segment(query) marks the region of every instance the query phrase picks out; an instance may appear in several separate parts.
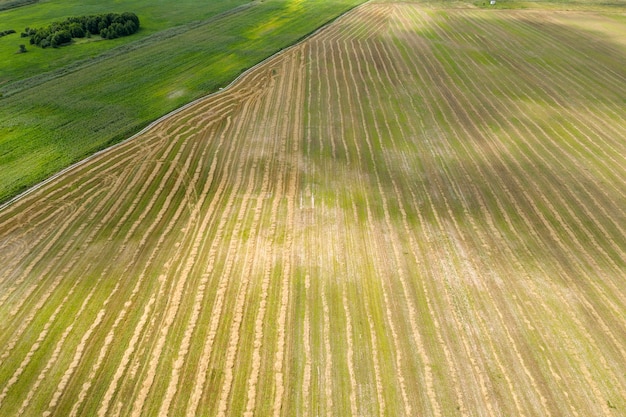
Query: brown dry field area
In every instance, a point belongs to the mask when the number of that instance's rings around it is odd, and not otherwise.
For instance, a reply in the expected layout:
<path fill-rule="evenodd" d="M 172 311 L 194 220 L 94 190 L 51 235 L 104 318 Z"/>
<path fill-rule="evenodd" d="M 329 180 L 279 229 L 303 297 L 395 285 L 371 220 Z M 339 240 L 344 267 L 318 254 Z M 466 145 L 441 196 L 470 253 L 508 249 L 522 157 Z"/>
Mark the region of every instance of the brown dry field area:
<path fill-rule="evenodd" d="M 192 104 L 129 141 L 83 163 L 0 211 L 0 416 L 238 415 L 255 416 L 626 416 L 626 84 L 626 54 L 624 21 L 603 13 L 432 8 L 410 3 L 367 3 L 296 46 L 260 65 L 225 91 Z"/>

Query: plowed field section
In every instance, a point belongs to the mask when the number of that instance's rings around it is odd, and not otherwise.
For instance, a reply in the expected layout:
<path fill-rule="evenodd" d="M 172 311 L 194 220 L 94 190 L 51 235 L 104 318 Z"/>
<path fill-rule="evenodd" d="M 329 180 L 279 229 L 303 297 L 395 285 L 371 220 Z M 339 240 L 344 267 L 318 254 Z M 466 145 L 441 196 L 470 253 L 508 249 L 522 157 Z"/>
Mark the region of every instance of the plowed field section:
<path fill-rule="evenodd" d="M 364 416 L 372 415 L 603 416 L 626 412 L 626 101 L 626 48 L 610 40 L 626 34 L 626 28 L 612 23 L 613 37 L 586 30 L 580 15 L 547 12 L 432 9 L 410 4 L 370 3 L 356 9 L 312 37 L 255 68 L 226 91 L 194 103 L 139 136 L 83 164 L 0 211 L 0 415 L 127 416 L 151 415 Z"/>

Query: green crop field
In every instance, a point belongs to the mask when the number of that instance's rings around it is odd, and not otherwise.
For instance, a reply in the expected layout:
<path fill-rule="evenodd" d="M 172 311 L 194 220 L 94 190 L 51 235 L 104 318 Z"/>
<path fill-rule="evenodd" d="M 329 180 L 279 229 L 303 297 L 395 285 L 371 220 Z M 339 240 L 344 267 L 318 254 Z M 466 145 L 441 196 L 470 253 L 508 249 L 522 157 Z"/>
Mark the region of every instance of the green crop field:
<path fill-rule="evenodd" d="M 525 2 L 492 9 L 469 3 L 379 1 L 358 6 L 318 32 L 245 73 L 229 88 L 194 102 L 154 124 L 133 139 L 93 156 L 0 209 L 0 416 L 434 416 L 622 416 L 626 414 L 626 54 L 624 7 Z M 99 61 L 98 71 L 113 74 L 118 66 L 151 84 L 145 106 L 167 101 L 181 89 L 199 89 L 189 72 L 209 71 L 196 55 L 177 55 L 164 80 L 153 74 L 165 63 L 151 64 L 148 49 L 167 46 L 166 40 L 125 54 L 120 62 Z M 313 13 L 313 2 L 267 3 L 245 9 L 238 36 L 241 42 L 291 32 L 296 21 L 265 10 L 269 5 L 290 15 Z M 211 31 L 201 25 L 176 36 L 191 40 Z M 236 73 L 249 52 L 231 48 Z M 217 19 L 215 37 L 237 30 Z M 56 117 L 56 107 L 39 107 L 40 117 Z M 95 126 L 89 117 L 72 122 L 76 129 Z M 103 83 L 80 72 L 96 88 Z M 108 104 L 123 117 L 126 107 Z"/>
<path fill-rule="evenodd" d="M 134 11 L 142 21 L 139 34 L 115 40 L 85 42 L 67 47 L 42 49 L 28 46 L 26 54 L 16 54 L 19 44 L 26 42 L 16 34 L 0 38 L 0 176 L 0 201 L 5 200 L 83 157 L 123 139 L 164 114 L 190 101 L 223 87 L 243 71 L 310 32 L 359 2 L 354 0 L 328 2 L 320 0 L 295 1 L 273 0 L 245 3 L 241 1 L 207 2 L 186 0 L 182 2 L 134 0 L 107 6 L 100 2 L 44 2 L 0 12 L 1 24 L 20 32 L 27 26 L 39 26 L 69 16 L 115 11 Z"/>

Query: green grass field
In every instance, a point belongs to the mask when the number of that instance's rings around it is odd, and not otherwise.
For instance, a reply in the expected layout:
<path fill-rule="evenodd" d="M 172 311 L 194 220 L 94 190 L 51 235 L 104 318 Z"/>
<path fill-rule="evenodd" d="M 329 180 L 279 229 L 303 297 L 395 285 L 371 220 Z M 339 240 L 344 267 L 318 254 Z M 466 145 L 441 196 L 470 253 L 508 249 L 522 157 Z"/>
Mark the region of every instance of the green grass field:
<path fill-rule="evenodd" d="M 299 39 L 361 1 L 357 0 L 326 1 L 318 0 L 294 1 L 275 0 L 247 3 L 240 1 L 213 2 L 187 1 L 173 3 L 138 0 L 118 3 L 113 6 L 102 6 L 100 2 L 43 2 L 0 13 L 2 24 L 21 32 L 25 26 L 38 26 L 68 16 L 111 11 L 134 11 L 143 23 L 138 34 L 112 41 L 93 41 L 56 49 L 41 49 L 28 46 L 28 54 L 15 54 L 20 43 L 28 42 L 16 35 L 0 38 L 0 173 L 0 201 L 4 201 L 72 163 L 127 137 L 160 116 L 192 100 L 214 91 L 228 83 L 243 71 Z"/>
<path fill-rule="evenodd" d="M 184 0 L 174 3 L 167 1 L 134 0 L 110 3 L 92 0 L 84 1 L 73 0 L 61 2 L 43 2 L 2 12 L 2 30 L 13 29 L 18 32 L 0 43 L 0 83 L 12 82 L 59 68 L 83 59 L 92 59 L 106 51 L 138 40 L 174 27 L 179 27 L 195 22 L 199 22 L 242 5 L 253 4 L 247 0 L 236 0 L 203 2 L 196 0 Z M 111 41 L 102 41 L 97 35 L 88 42 L 84 39 L 79 41 L 80 47 L 53 49 L 42 49 L 28 46 L 28 39 L 23 39 L 18 35 L 27 27 L 43 27 L 54 21 L 62 20 L 67 17 L 112 12 L 123 12 L 132 10 L 141 16 L 141 32 L 129 38 L 123 38 Z M 15 55 L 20 43 L 25 43 L 30 53 L 19 56 Z"/>

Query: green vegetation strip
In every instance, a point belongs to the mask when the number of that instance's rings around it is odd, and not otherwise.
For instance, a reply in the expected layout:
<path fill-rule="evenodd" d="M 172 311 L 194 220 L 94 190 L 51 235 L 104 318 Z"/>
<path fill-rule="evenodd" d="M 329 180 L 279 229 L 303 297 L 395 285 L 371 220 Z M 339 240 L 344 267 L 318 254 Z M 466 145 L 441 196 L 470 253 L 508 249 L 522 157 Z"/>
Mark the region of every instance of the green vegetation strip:
<path fill-rule="evenodd" d="M 102 57 L 94 57 L 94 63 L 74 61 L 48 74 L 39 74 L 30 84 L 28 79 L 13 83 L 0 84 L 0 159 L 0 201 L 5 201 L 67 166 L 134 133 L 158 117 L 192 100 L 217 90 L 248 68 L 295 42 L 357 4 L 360 0 L 345 0 L 330 2 L 318 0 L 293 1 L 269 0 L 209 19 L 198 25 L 190 24 L 173 33 L 166 31 L 138 40 L 140 47 L 127 42 L 121 48 Z M 18 54 L 12 59 L 16 60 L 29 54 Z"/>

